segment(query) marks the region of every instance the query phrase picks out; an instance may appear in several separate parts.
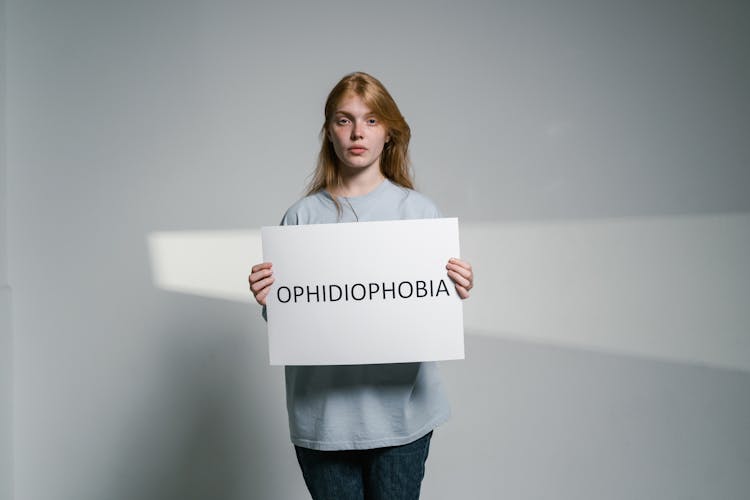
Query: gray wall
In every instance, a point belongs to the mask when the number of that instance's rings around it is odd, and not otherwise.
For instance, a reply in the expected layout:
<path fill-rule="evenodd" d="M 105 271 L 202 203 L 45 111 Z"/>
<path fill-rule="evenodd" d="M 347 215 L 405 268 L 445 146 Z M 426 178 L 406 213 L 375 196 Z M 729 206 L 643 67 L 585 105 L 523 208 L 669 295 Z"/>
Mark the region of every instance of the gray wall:
<path fill-rule="evenodd" d="M 7 262 L 7 233 L 6 229 L 7 207 L 5 122 L 6 124 L 5 95 L 5 87 L 6 75 L 5 60 L 6 56 L 5 5 L 4 0 L 0 0 L 0 500 L 10 500 L 12 496 L 12 433 L 11 428 L 12 406 L 12 358 L 11 307 L 11 295 L 8 283 Z"/>
<path fill-rule="evenodd" d="M 744 2 L 551 2 L 398 3 L 304 2 L 109 2 L 9 0 L 5 6 L 7 85 L 8 280 L 13 285 L 15 498 L 26 500 L 304 498 L 305 491 L 287 435 L 282 371 L 268 366 L 264 325 L 250 297 L 244 304 L 155 288 L 146 236 L 155 231 L 253 229 L 273 223 L 300 194 L 315 159 L 323 100 L 331 85 L 344 74 L 360 68 L 379 77 L 390 88 L 414 130 L 413 155 L 418 187 L 463 223 L 496 227 L 555 221 L 561 224 L 675 218 L 686 223 L 711 215 L 720 228 L 730 213 L 740 229 L 713 243 L 704 263 L 710 269 L 717 256 L 735 255 L 721 271 L 731 282 L 715 300 L 730 304 L 732 318 L 743 318 L 736 290 L 745 290 L 750 222 L 750 173 L 747 117 L 750 113 L 750 16 Z M 750 493 L 750 371 L 743 362 L 727 366 L 580 343 L 554 342 L 554 330 L 542 338 L 498 320 L 488 325 L 502 283 L 485 282 L 479 265 L 475 306 L 466 304 L 467 326 L 480 316 L 482 328 L 467 328 L 467 361 L 442 364 L 455 415 L 434 437 L 424 488 L 424 498 L 742 499 Z M 640 324 L 622 325 L 614 334 L 584 320 L 576 323 L 585 339 L 616 336 L 610 347 L 638 335 Z M 504 251 L 474 237 L 466 255 L 488 268 Z M 594 282 L 594 272 L 551 284 L 561 297 L 577 281 Z M 667 321 L 657 342 L 680 345 L 680 332 Z M 627 262 L 635 269 L 649 269 L 648 252 Z M 740 351 L 748 346 L 746 330 L 732 333 Z M 643 250 L 664 240 L 641 232 Z M 654 285 L 646 279 L 628 285 L 648 291 Z M 708 290 L 685 303 L 698 309 Z M 713 331 L 705 331 L 703 344 L 715 347 Z M 567 266 L 550 256 L 549 269 Z"/>

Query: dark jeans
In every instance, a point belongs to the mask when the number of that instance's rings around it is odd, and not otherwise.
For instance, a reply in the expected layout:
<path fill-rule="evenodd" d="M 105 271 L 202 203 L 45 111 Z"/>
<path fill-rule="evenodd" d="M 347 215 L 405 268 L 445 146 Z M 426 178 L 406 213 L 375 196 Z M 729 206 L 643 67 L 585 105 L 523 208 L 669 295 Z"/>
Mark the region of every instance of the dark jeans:
<path fill-rule="evenodd" d="M 306 484 L 314 500 L 415 500 L 419 498 L 421 483 L 424 476 L 426 462 L 432 431 L 423 437 L 405 445 L 364 450 L 320 451 L 295 446 L 297 457 Z"/>

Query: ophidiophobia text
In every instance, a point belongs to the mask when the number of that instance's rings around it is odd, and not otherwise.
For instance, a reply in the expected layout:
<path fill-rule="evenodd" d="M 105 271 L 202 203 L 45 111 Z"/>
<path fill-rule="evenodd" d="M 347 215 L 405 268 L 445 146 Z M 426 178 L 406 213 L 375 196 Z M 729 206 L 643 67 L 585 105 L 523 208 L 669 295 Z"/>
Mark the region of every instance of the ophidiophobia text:
<path fill-rule="evenodd" d="M 443 278 L 438 281 L 432 280 L 422 280 L 394 282 L 378 282 L 343 284 L 279 286 L 276 291 L 276 297 L 280 303 L 315 302 L 324 302 L 376 300 L 389 300 L 434 297 L 438 297 L 442 294 L 450 296 L 448 286 Z"/>

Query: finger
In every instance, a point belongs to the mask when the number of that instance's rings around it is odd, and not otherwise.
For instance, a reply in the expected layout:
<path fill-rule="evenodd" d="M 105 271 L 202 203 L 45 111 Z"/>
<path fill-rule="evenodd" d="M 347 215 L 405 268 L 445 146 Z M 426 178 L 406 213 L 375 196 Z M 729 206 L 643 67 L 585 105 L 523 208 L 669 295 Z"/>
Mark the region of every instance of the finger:
<path fill-rule="evenodd" d="M 248 280 L 251 285 L 256 282 L 273 274 L 273 270 L 270 268 L 266 268 L 261 270 L 260 270 L 249 275 Z"/>
<path fill-rule="evenodd" d="M 266 289 L 262 291 L 256 295 L 255 296 L 256 301 L 261 305 L 264 306 L 266 305 L 266 298 L 269 292 L 270 292 L 270 288 L 266 288 Z"/>
<path fill-rule="evenodd" d="M 455 287 L 458 294 L 461 299 L 465 299 L 469 297 L 470 295 L 468 290 L 464 287 L 458 284 L 455 284 Z"/>
<path fill-rule="evenodd" d="M 449 263 L 452 263 L 469 270 L 473 269 L 472 268 L 471 264 L 467 261 L 461 259 L 455 258 L 451 258 L 450 260 L 449 258 Z"/>
<path fill-rule="evenodd" d="M 453 280 L 456 285 L 460 285 L 464 288 L 468 290 L 471 286 L 471 281 L 458 273 L 454 271 L 450 270 L 447 273 L 449 277 Z"/>
<path fill-rule="evenodd" d="M 452 257 L 447 261 L 454 264 L 458 264 L 459 266 L 464 267 L 467 269 L 471 269 L 471 263 L 468 262 L 470 261 L 460 259 L 456 257 Z"/>
<path fill-rule="evenodd" d="M 272 263 L 270 262 L 263 262 L 252 267 L 251 272 L 252 273 L 254 273 L 262 269 L 267 269 L 272 267 Z"/>
<path fill-rule="evenodd" d="M 446 266 L 446 269 L 455 271 L 461 275 L 465 278 L 471 281 L 473 278 L 473 273 L 471 269 L 460 266 L 449 262 Z"/>
<path fill-rule="evenodd" d="M 255 283 L 250 286 L 251 291 L 256 295 L 258 294 L 273 283 L 275 279 L 274 277 L 269 277 Z"/>

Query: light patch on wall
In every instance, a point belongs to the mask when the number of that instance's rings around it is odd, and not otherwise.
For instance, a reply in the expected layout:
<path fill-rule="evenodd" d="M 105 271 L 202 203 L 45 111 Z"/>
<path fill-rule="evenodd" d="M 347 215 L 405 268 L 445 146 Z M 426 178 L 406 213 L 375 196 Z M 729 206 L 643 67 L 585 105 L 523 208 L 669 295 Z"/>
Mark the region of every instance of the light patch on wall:
<path fill-rule="evenodd" d="M 250 292 L 247 278 L 253 265 L 262 262 L 262 252 L 260 230 L 236 230 L 234 231 L 192 231 L 158 232 L 150 233 L 147 238 L 154 285 L 164 290 L 243 302 L 254 302 Z"/>
<path fill-rule="evenodd" d="M 472 297 L 465 302 L 465 328 L 476 333 L 554 343 L 633 355 L 750 371 L 750 216 L 745 213 L 689 217 L 643 217 L 579 221 L 495 223 L 461 226 L 461 250 L 476 268 L 476 282 Z"/>
<path fill-rule="evenodd" d="M 649 217 L 546 222 L 462 223 L 460 229 L 463 256 L 471 262 L 477 274 L 472 297 L 464 303 L 464 324 L 468 333 L 529 340 L 638 356 L 750 371 L 750 216 L 745 213 L 690 217 Z M 167 290 L 252 303 L 246 277 L 252 265 L 261 261 L 260 231 L 155 232 L 148 237 L 155 286 Z"/>

